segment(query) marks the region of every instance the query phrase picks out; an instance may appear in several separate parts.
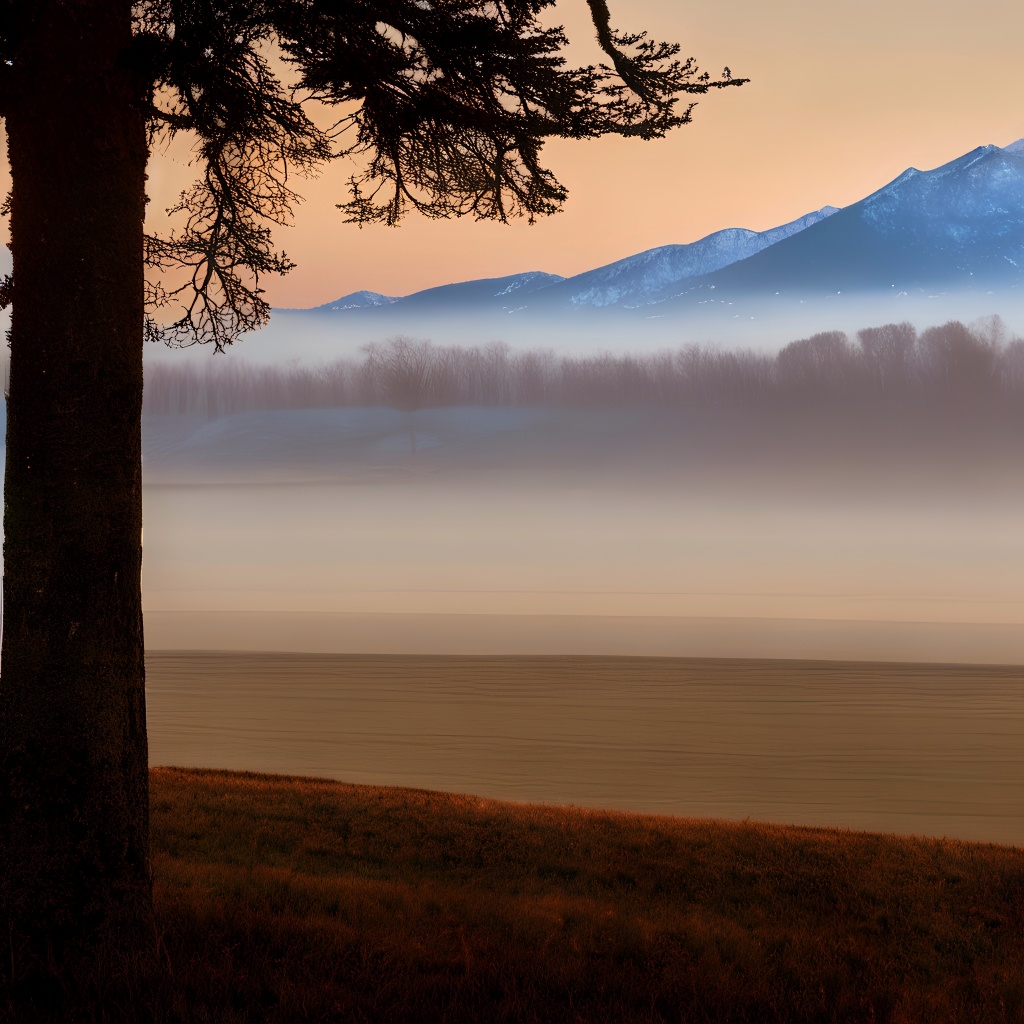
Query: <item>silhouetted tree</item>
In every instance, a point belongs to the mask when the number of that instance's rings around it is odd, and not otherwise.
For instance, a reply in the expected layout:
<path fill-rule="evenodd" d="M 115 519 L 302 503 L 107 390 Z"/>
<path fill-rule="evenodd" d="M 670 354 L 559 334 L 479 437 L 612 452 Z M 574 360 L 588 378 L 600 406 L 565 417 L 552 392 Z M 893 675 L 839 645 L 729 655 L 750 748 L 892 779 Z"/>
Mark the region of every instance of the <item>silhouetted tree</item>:
<path fill-rule="evenodd" d="M 342 154 L 363 158 L 342 208 L 349 221 L 396 223 L 408 208 L 434 217 L 531 218 L 558 210 L 567 192 L 540 161 L 545 140 L 615 134 L 651 140 L 690 120 L 691 107 L 679 98 L 738 83 L 708 78 L 673 45 L 611 30 L 606 0 L 587 0 L 606 64 L 571 69 L 564 62 L 565 35 L 539 22 L 548 0 L 0 0 L 0 112 L 6 123 L 13 187 L 9 201 L 14 273 L 0 284 L 0 304 L 13 303 L 5 508 L 4 627 L 0 694 L 0 929 L 5 939 L 2 971 L 42 956 L 55 963 L 85 940 L 122 946 L 141 940 L 151 914 L 142 615 L 140 598 L 142 349 L 144 334 L 177 345 L 207 342 L 220 349 L 268 318 L 260 278 L 292 266 L 271 244 L 270 228 L 291 216 L 295 178 Z M 182 226 L 166 238 L 144 238 L 146 164 L 153 144 L 182 134 L 194 139 L 198 180 L 175 207 Z M 306 110 L 309 103 L 337 107 L 334 128 L 321 130 Z"/>

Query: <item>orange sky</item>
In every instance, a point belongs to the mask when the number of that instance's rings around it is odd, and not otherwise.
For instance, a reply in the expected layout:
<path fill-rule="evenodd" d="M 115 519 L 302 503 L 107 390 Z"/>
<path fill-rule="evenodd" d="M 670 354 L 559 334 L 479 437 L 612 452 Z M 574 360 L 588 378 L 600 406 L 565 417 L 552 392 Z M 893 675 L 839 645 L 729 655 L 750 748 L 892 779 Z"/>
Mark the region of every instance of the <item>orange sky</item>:
<path fill-rule="evenodd" d="M 346 226 L 332 204 L 344 199 L 348 170 L 339 164 L 303 188 L 308 201 L 297 211 L 295 227 L 278 232 L 277 241 L 299 265 L 287 278 L 267 281 L 268 297 L 277 306 L 311 306 L 363 287 L 396 295 L 451 281 L 537 269 L 569 275 L 659 244 L 690 241 L 727 225 L 764 229 L 826 204 L 841 206 L 857 200 L 911 165 L 927 169 L 985 142 L 1004 145 L 1024 135 L 1024 87 L 1020 79 L 1019 49 L 1024 39 L 1024 5 L 1003 0 L 859 0 L 858 4 L 800 0 L 719 0 L 714 4 L 687 4 L 672 0 L 611 0 L 614 21 L 623 28 L 647 27 L 657 37 L 675 39 L 707 69 L 716 73 L 725 63 L 752 83 L 703 98 L 693 124 L 654 144 L 620 140 L 551 144 L 547 150 L 550 164 L 571 192 L 565 212 L 534 226 L 428 221 L 411 216 L 399 229 Z M 184 162 L 158 156 L 151 165 L 153 228 L 186 179 Z M 560 0 L 558 12 L 576 40 L 578 60 L 593 60 L 584 0 Z"/>

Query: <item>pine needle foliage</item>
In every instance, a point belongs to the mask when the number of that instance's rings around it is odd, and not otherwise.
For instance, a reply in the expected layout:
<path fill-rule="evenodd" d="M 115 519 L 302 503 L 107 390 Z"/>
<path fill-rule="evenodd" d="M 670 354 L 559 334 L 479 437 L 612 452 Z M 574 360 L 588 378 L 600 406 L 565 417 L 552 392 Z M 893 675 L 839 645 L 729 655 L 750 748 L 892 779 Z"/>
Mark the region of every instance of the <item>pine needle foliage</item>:
<path fill-rule="evenodd" d="M 743 83 L 726 69 L 717 80 L 699 70 L 693 59 L 680 59 L 680 46 L 614 30 L 605 0 L 587 0 L 605 63 L 570 68 L 563 53 L 568 41 L 563 28 L 542 25 L 542 17 L 556 0 L 137 0 L 132 51 L 125 57 L 138 73 L 140 100 L 146 107 L 152 147 L 184 134 L 193 141 L 197 179 L 170 211 L 181 225 L 167 236 L 146 239 L 149 268 L 147 338 L 179 346 L 210 342 L 219 350 L 268 321 L 269 310 L 260 281 L 267 274 L 285 274 L 294 264 L 273 245 L 272 228 L 287 224 L 300 197 L 293 183 L 341 157 L 357 157 L 348 199 L 338 205 L 350 223 L 396 225 L 410 209 L 435 218 L 460 216 L 499 221 L 548 215 L 561 209 L 567 191 L 540 159 L 549 138 L 586 139 L 611 134 L 652 140 L 691 120 L 694 95 Z M 10 71 L 17 66 L 20 4 L 0 2 L 0 106 Z M 0 299 L 10 299 L 14 291 L 0 283 Z"/>

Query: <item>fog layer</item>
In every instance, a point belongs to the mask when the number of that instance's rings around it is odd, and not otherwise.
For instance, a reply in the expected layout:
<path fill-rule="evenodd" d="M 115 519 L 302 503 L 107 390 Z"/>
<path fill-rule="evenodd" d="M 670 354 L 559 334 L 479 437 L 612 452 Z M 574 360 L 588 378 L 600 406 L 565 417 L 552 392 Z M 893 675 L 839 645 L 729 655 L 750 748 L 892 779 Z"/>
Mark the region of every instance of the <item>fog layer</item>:
<path fill-rule="evenodd" d="M 970 330 L 956 324 L 922 334 L 894 325 L 850 339 L 832 333 L 789 346 L 777 357 L 694 351 L 642 358 L 537 362 L 503 349 L 466 352 L 391 344 L 321 377 L 299 370 L 193 374 L 187 367 L 150 380 L 145 427 L 145 602 L 151 620 L 173 646 L 217 646 L 209 625 L 219 616 L 253 616 L 234 643 L 289 648 L 281 623 L 293 623 L 294 649 L 387 650 L 387 621 L 394 625 L 391 650 L 440 649 L 416 631 L 417 616 L 434 616 L 446 650 L 506 650 L 530 649 L 524 623 L 562 615 L 580 638 L 580 622 L 614 621 L 630 654 L 646 628 L 653 653 L 773 653 L 748 642 L 769 621 L 793 640 L 782 654 L 810 656 L 898 656 L 983 661 L 1024 659 L 1024 540 L 1019 511 L 1024 490 L 1023 349 L 990 324 Z M 666 636 L 708 637 L 714 648 L 666 649 Z M 929 644 L 928 624 L 962 636 L 960 645 Z M 783 623 L 849 623 L 822 646 L 822 631 Z M 893 624 L 906 624 L 914 643 L 892 644 Z M 276 622 L 272 645 L 255 621 Z M 358 616 L 387 617 L 362 632 Z M 552 650 L 549 633 L 537 630 L 538 649 Z"/>
<path fill-rule="evenodd" d="M 399 335 L 432 340 L 436 345 L 472 347 L 501 341 L 518 350 L 548 348 L 560 355 L 585 355 L 609 350 L 619 353 L 696 345 L 774 353 L 792 340 L 825 331 L 842 330 L 853 336 L 865 325 L 909 321 L 919 330 L 954 319 L 969 322 L 999 313 L 1011 331 L 1024 336 L 1024 295 L 1017 286 L 1004 286 L 994 290 L 937 289 L 932 291 L 809 294 L 801 298 L 769 293 L 738 293 L 730 298 L 696 300 L 682 309 L 653 306 L 636 309 L 613 307 L 554 310 L 469 311 L 445 307 L 404 312 L 395 308 L 343 311 L 275 310 L 268 327 L 239 341 L 228 354 L 228 359 L 283 365 L 295 360 L 310 364 L 344 358 L 360 358 L 363 346 Z M 147 347 L 147 362 L 205 362 L 208 353 L 202 350 L 172 351 L 156 345 Z"/>

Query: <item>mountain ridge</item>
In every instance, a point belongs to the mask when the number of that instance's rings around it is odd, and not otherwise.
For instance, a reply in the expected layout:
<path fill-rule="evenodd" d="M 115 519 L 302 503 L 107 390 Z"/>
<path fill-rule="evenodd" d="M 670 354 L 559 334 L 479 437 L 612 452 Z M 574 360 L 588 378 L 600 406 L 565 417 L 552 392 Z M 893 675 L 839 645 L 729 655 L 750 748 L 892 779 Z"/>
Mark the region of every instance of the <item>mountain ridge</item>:
<path fill-rule="evenodd" d="M 875 291 L 955 286 L 980 287 L 993 282 L 1024 285 L 1024 138 L 1005 147 L 981 146 L 928 171 L 911 167 L 861 200 L 841 209 L 829 205 L 763 232 L 727 227 L 689 243 L 658 246 L 567 278 L 541 271 L 451 283 L 397 297 L 371 291 L 356 291 L 312 309 L 288 311 L 340 315 L 471 313 L 489 310 L 496 314 L 584 310 L 624 312 L 656 308 L 659 316 L 672 308 L 709 300 L 712 290 L 724 294 L 837 294 L 851 290 Z"/>
<path fill-rule="evenodd" d="M 556 292 L 572 291 L 568 301 L 574 306 L 641 305 L 650 303 L 650 297 L 693 277 L 702 276 L 754 254 L 838 212 L 838 208 L 827 206 L 785 224 L 760 232 L 742 228 L 724 228 L 691 243 L 660 246 L 569 278 L 562 282 Z"/>
<path fill-rule="evenodd" d="M 781 241 L 771 247 L 693 282 L 691 293 L 720 288 L 732 292 L 774 292 L 813 293 L 967 287 L 1024 279 L 1024 142 L 1009 147 L 981 146 L 928 172 L 909 168 L 884 186 L 829 218 Z"/>

